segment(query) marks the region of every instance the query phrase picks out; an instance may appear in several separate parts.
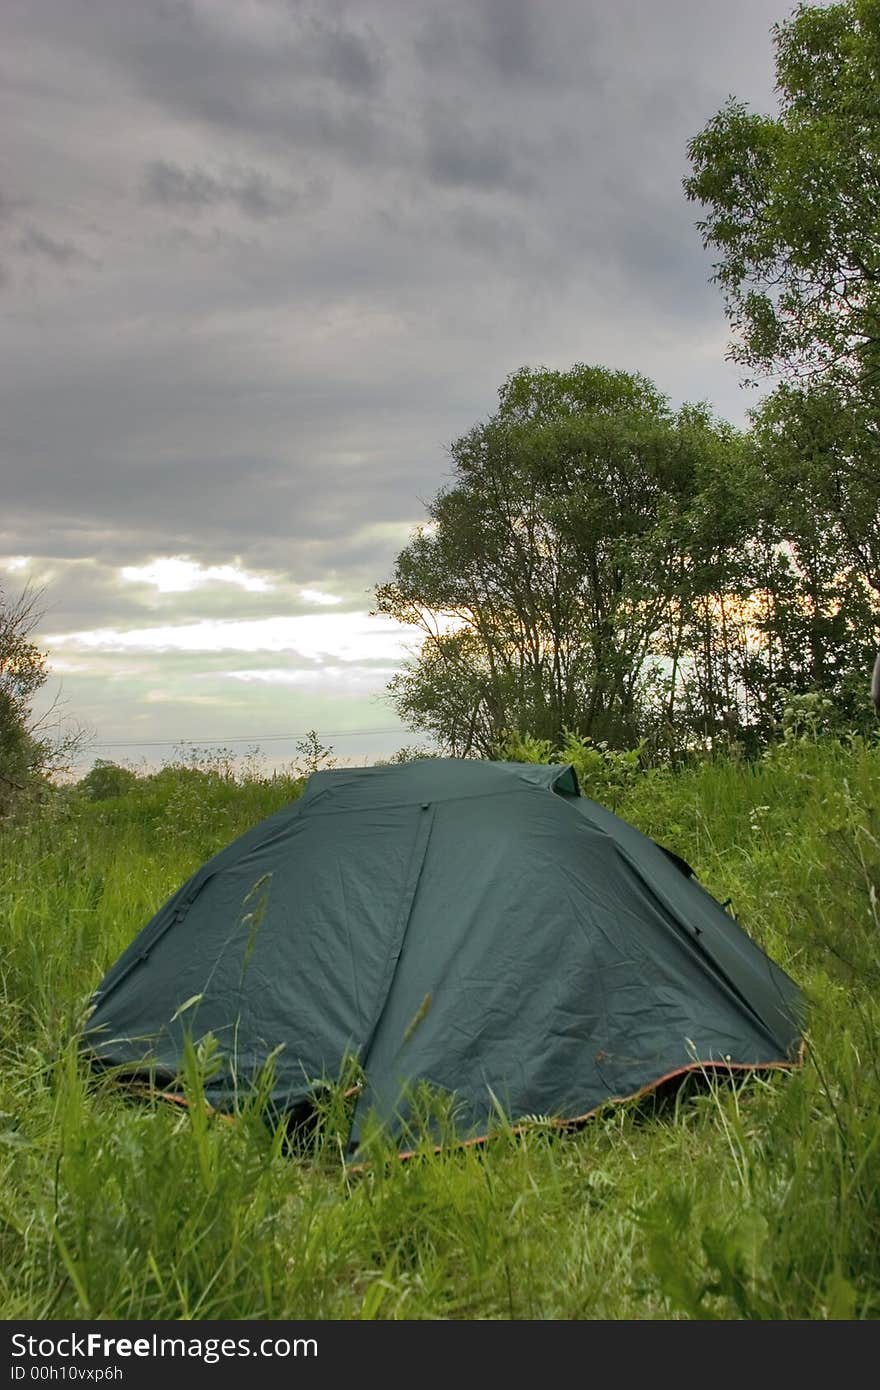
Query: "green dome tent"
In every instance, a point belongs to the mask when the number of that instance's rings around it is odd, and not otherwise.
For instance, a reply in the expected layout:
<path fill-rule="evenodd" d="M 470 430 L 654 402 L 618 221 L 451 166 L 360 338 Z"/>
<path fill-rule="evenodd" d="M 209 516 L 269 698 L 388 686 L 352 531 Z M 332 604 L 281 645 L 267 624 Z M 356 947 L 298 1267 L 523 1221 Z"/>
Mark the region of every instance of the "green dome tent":
<path fill-rule="evenodd" d="M 800 991 L 693 877 L 687 865 L 593 801 L 580 796 L 572 767 L 432 759 L 399 766 L 319 772 L 310 778 L 302 798 L 250 830 L 203 866 L 156 914 L 109 972 L 97 991 L 85 1038 L 95 1061 L 166 1082 L 181 1072 L 184 1032 L 216 1037 L 227 1064 L 208 1082 L 208 1098 L 220 1109 L 233 1106 L 236 1083 L 255 1075 L 275 1050 L 273 1103 L 284 1112 L 305 1106 L 322 1079 L 336 1079 L 346 1055 L 357 1055 L 367 1081 L 355 1107 L 352 1148 L 368 1111 L 399 1127 L 407 1087 L 422 1080 L 455 1094 L 460 1134 L 485 1135 L 499 1102 L 511 1119 L 537 1114 L 569 1119 L 585 1117 L 608 1099 L 630 1097 L 684 1071 L 704 1066 L 743 1069 L 792 1065 L 799 1055 Z"/>

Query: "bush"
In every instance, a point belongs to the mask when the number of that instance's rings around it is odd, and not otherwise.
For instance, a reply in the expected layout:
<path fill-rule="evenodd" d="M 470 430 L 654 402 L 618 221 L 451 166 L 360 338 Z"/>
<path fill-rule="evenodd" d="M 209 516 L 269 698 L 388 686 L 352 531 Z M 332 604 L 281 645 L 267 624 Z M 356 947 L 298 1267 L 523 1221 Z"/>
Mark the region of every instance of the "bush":
<path fill-rule="evenodd" d="M 88 774 L 77 783 L 77 789 L 94 801 L 106 800 L 118 797 L 133 789 L 137 782 L 136 774 L 128 768 L 116 764 L 109 760 L 97 759 Z"/>
<path fill-rule="evenodd" d="M 530 763 L 571 764 L 575 769 L 582 794 L 614 809 L 642 771 L 643 740 L 634 748 L 622 751 L 611 749 L 605 741 L 598 742 L 566 731 L 563 743 L 557 748 L 550 740 L 535 738 L 528 734 L 508 733 L 496 751 L 497 759 Z"/>

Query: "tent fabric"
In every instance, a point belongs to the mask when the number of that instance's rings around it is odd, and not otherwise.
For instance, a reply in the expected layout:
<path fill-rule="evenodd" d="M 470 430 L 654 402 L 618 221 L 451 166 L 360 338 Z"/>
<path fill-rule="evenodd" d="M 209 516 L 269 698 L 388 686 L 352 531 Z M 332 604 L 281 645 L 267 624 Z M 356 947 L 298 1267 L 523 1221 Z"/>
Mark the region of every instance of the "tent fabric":
<path fill-rule="evenodd" d="M 357 1056 L 367 1080 L 354 1108 L 353 1147 L 370 1111 L 398 1132 L 406 1118 L 409 1088 L 422 1080 L 455 1095 L 457 1132 L 476 1137 L 495 1124 L 499 1105 L 507 1116 L 583 1117 L 611 1098 L 627 1097 L 695 1064 L 742 1068 L 793 1064 L 800 1045 L 801 992 L 695 879 L 688 865 L 579 792 L 573 767 L 428 758 L 400 766 L 324 771 L 311 776 L 301 799 L 254 827 L 203 866 L 157 913 L 113 966 L 97 991 L 85 1039 L 95 1061 L 169 1082 L 181 1071 L 185 1033 L 215 1036 L 225 1062 L 206 1088 L 214 1106 L 230 1109 L 237 1093 L 274 1054 L 274 1106 L 286 1112 L 307 1103 L 321 1081 L 337 1079 L 347 1055 Z"/>

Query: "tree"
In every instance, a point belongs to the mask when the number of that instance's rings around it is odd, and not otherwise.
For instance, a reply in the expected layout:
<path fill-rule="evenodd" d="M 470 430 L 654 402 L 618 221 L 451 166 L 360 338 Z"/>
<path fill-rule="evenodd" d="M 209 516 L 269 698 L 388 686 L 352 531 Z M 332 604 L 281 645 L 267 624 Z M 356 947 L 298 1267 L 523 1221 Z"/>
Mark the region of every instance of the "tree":
<path fill-rule="evenodd" d="M 852 681 L 857 671 L 860 690 L 880 609 L 880 4 L 877 0 L 850 0 L 825 7 L 803 5 L 773 30 L 780 109 L 776 117 L 761 116 L 732 98 L 687 147 L 694 172 L 685 182 L 686 194 L 707 210 L 698 225 L 706 246 L 721 256 L 713 268 L 734 333 L 729 355 L 750 371 L 781 378 L 776 388 L 751 414 L 771 499 L 765 518 L 774 541 L 776 584 L 763 628 L 772 649 L 784 630 L 787 655 L 779 665 L 794 689 L 831 692 L 841 706 L 852 705 Z M 806 660 L 797 661 L 797 641 Z"/>
<path fill-rule="evenodd" d="M 867 403 L 845 397 L 834 383 L 823 382 L 806 389 L 784 383 L 751 413 L 755 434 L 765 460 L 765 471 L 774 477 L 788 517 L 788 530 L 795 534 L 822 522 L 828 533 L 828 543 L 836 552 L 839 565 L 854 573 L 880 599 L 880 415 L 873 417 Z"/>
<path fill-rule="evenodd" d="M 93 801 L 114 799 L 124 795 L 137 786 L 138 779 L 133 770 L 105 759 L 97 759 L 89 772 L 77 784 L 77 789 Z"/>
<path fill-rule="evenodd" d="M 0 588 L 0 812 L 7 809 L 14 798 L 43 767 L 50 751 L 47 742 L 39 737 L 39 729 L 33 718 L 31 708 L 33 699 L 48 678 L 44 655 L 31 639 L 31 635 L 41 616 L 39 592 L 26 588 L 17 599 L 9 599 Z"/>
<path fill-rule="evenodd" d="M 497 412 L 451 445 L 456 480 L 430 503 L 428 522 L 398 557 L 393 578 L 377 590 L 377 610 L 423 630 L 421 654 L 390 685 L 400 716 L 456 753 L 489 755 L 516 728 L 558 744 L 567 729 L 628 747 L 637 741 L 644 724 L 650 677 L 658 655 L 670 656 L 674 703 L 676 674 L 682 670 L 684 622 L 674 621 L 708 574 L 717 585 L 741 534 L 742 496 L 732 501 L 744 444 L 731 427 L 714 422 L 705 407 L 687 406 L 677 412 L 644 376 L 579 365 L 566 372 L 522 369 L 501 387 Z M 678 635 L 680 646 L 667 653 L 657 639 L 664 626 Z"/>
<path fill-rule="evenodd" d="M 298 760 L 294 765 L 294 772 L 297 777 L 305 778 L 322 769 L 332 769 L 336 764 L 333 746 L 323 745 L 316 731 L 312 729 L 295 744 Z"/>
<path fill-rule="evenodd" d="M 731 357 L 760 372 L 776 371 L 795 379 L 833 381 L 842 393 L 875 396 L 880 386 L 880 3 L 876 0 L 850 0 L 826 7 L 800 5 L 789 20 L 773 27 L 780 111 L 776 118 L 751 112 L 732 97 L 687 146 L 694 172 L 683 183 L 689 199 L 702 203 L 707 211 L 698 225 L 706 246 L 721 256 L 714 268 L 736 336 Z"/>

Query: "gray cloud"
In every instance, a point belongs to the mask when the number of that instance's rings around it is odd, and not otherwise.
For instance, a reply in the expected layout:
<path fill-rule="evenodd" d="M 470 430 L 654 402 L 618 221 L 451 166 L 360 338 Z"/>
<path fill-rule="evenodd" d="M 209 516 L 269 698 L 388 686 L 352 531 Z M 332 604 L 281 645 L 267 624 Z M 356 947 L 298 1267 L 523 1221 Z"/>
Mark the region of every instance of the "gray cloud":
<path fill-rule="evenodd" d="M 312 18 L 305 34 L 299 67 L 319 72 L 337 82 L 344 88 L 362 92 L 376 91 L 383 85 L 386 69 L 383 47 L 372 31 L 360 32 L 337 22 L 334 26 L 325 19 Z"/>
<path fill-rule="evenodd" d="M 506 82 L 556 82 L 570 79 L 572 68 L 564 58 L 564 45 L 557 44 L 561 28 L 564 32 L 577 17 L 568 6 L 560 6 L 558 24 L 548 25 L 537 7 L 528 0 L 484 0 L 481 4 L 464 7 L 439 7 L 428 16 L 414 41 L 414 50 L 427 70 L 435 69 L 438 64 L 445 69 L 469 70 L 479 66 L 487 76 Z"/>
<path fill-rule="evenodd" d="M 454 112 L 432 109 L 425 112 L 426 166 L 428 177 L 442 185 L 467 187 L 489 191 L 499 189 L 526 190 L 530 181 L 518 166 L 515 135 L 509 131 L 485 130 L 480 121 L 472 121 L 470 125 Z"/>
<path fill-rule="evenodd" d="M 67 265 L 77 262 L 88 262 L 91 258 L 70 240 L 57 240 L 34 226 L 29 226 L 17 240 L 14 248 L 23 255 L 47 258 L 58 265 Z"/>
<path fill-rule="evenodd" d="M 197 166 L 186 167 L 172 161 L 154 160 L 146 166 L 142 182 L 142 196 L 146 202 L 174 209 L 183 209 L 196 212 L 224 205 L 234 205 L 244 216 L 260 221 L 284 215 L 296 200 L 296 196 L 278 187 L 270 176 L 255 168 L 228 168 L 218 175 Z"/>
<path fill-rule="evenodd" d="M 108 69 L 114 70 L 122 92 L 135 92 L 156 110 L 236 138 L 246 133 L 270 141 L 335 151 L 352 158 L 366 158 L 374 144 L 387 61 L 375 29 L 360 18 L 359 7 L 335 15 L 301 5 L 259 0 L 244 8 L 237 0 L 129 0 L 121 4 L 114 0 L 51 0 L 39 8 L 49 17 L 58 40 L 77 53 L 84 69 L 98 61 L 105 80 Z"/>

